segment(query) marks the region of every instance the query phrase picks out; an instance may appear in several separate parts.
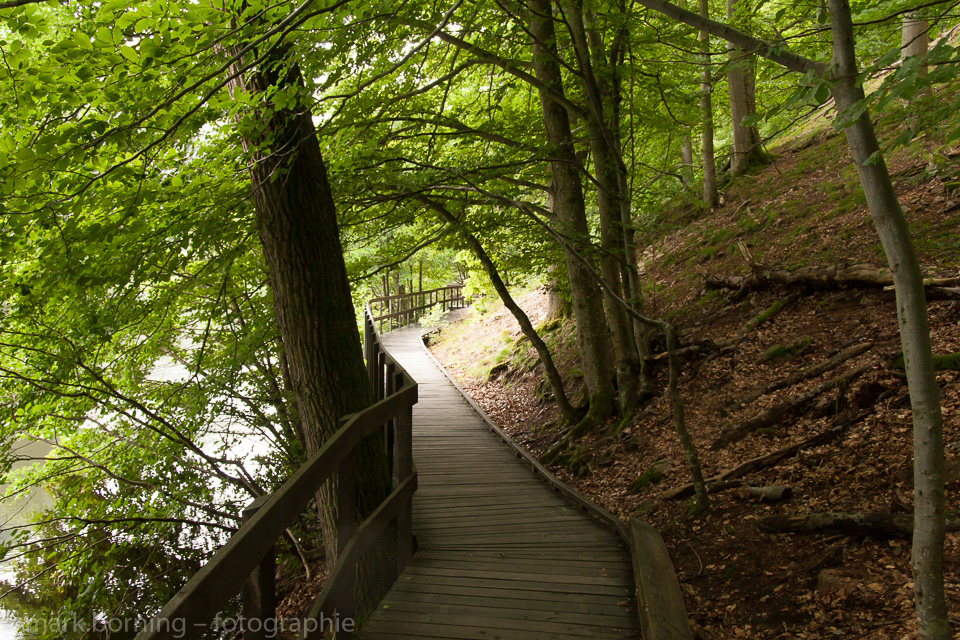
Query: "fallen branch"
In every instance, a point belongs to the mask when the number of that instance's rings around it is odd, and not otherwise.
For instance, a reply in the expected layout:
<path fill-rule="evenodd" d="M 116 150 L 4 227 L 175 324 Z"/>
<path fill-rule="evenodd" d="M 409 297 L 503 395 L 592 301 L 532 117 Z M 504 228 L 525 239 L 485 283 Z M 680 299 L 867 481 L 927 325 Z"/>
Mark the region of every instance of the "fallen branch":
<path fill-rule="evenodd" d="M 803 412 L 819 395 L 850 382 L 875 366 L 877 361 L 871 360 L 841 374 L 800 394 L 775 405 L 722 434 L 711 443 L 711 449 L 716 450 L 742 439 L 758 429 L 772 425 L 789 415 Z"/>
<path fill-rule="evenodd" d="M 747 405 L 762 397 L 778 390 L 792 386 L 801 382 L 821 375 L 834 369 L 846 361 L 864 353 L 872 348 L 872 343 L 862 343 L 844 349 L 826 361 L 799 371 L 791 375 L 771 383 L 739 399 L 730 401 L 727 405 Z"/>
<path fill-rule="evenodd" d="M 712 493 L 741 486 L 743 484 L 731 482 L 738 478 L 773 466 L 786 459 L 792 458 L 803 450 L 829 443 L 839 438 L 849 426 L 858 422 L 871 413 L 874 409 L 868 409 L 857 412 L 851 412 L 841 415 L 830 429 L 798 443 L 771 453 L 748 460 L 733 468 L 711 477 L 706 481 L 708 491 Z M 678 488 L 662 493 L 660 497 L 666 500 L 683 498 L 693 494 L 693 484 L 687 484 Z"/>
<path fill-rule="evenodd" d="M 833 266 L 808 266 L 790 270 L 781 267 L 767 268 L 760 266 L 747 275 L 734 275 L 722 277 L 705 276 L 705 285 L 707 289 L 728 289 L 738 291 L 741 295 L 747 291 L 767 287 L 774 284 L 830 289 L 845 287 L 874 288 L 883 289 L 894 286 L 893 276 L 888 268 L 867 264 L 857 264 L 843 267 Z M 960 277 L 933 277 L 924 279 L 924 285 L 930 295 L 946 298 L 960 297 Z"/>
<path fill-rule="evenodd" d="M 676 350 L 676 357 L 693 357 L 701 355 L 721 355 L 731 351 L 753 331 L 761 325 L 770 320 L 799 297 L 798 292 L 787 296 L 782 300 L 778 300 L 745 323 L 740 327 L 735 335 L 719 342 L 715 342 L 708 339 L 699 341 Z M 669 353 L 666 352 L 647 357 L 647 363 L 655 364 L 668 359 Z"/>
<path fill-rule="evenodd" d="M 756 499 L 761 502 L 772 503 L 779 502 L 789 499 L 792 494 L 792 487 L 770 486 L 759 487 L 751 486 L 743 486 L 734 494 L 738 497 L 745 499 Z"/>
<path fill-rule="evenodd" d="M 758 518 L 756 522 L 758 528 L 768 533 L 810 533 L 837 532 L 848 535 L 869 535 L 879 537 L 911 537 L 913 533 L 914 514 L 866 513 L 835 513 L 828 512 L 792 515 L 775 515 Z M 960 519 L 954 514 L 947 517 L 947 531 L 960 531 Z"/>

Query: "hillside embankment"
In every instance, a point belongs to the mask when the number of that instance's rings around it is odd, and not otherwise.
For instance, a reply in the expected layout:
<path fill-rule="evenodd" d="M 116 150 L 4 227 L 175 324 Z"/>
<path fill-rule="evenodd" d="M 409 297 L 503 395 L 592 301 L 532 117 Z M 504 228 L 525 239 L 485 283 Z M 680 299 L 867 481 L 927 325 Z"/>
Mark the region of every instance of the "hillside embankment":
<path fill-rule="evenodd" d="M 647 313 L 670 320 L 679 328 L 686 351 L 681 388 L 688 421 L 707 476 L 716 478 L 710 512 L 692 517 L 683 488 L 690 479 L 673 427 L 669 401 L 661 393 L 644 403 L 635 419 L 618 433 L 613 419 L 581 440 L 553 471 L 620 518 L 639 517 L 660 529 L 677 568 L 697 638 L 911 638 L 915 632 L 908 528 L 912 509 L 912 424 L 905 377 L 900 365 L 896 310 L 883 255 L 841 135 L 825 126 L 813 126 L 775 150 L 775 163 L 726 187 L 721 206 L 706 212 L 690 206 L 676 206 L 645 227 L 641 248 Z M 431 342 L 435 354 L 494 419 L 533 454 L 541 454 L 563 434 L 541 367 L 508 311 L 494 306 L 441 329 Z M 944 356 L 960 352 L 960 307 L 953 278 L 960 274 L 960 195 L 956 154 L 922 134 L 910 147 L 893 152 L 888 161 L 923 264 L 931 279 L 929 312 L 934 352 Z M 960 510 L 960 376 L 957 359 L 944 358 L 937 373 L 945 422 L 948 510 Z M 581 387 L 571 322 L 541 325 L 575 400 Z M 960 612 L 960 534 L 951 532 L 946 541 L 946 569 L 950 610 Z M 547 320 L 544 291 L 532 290 L 520 298 L 535 324 Z M 880 119 L 881 131 L 889 138 L 905 125 L 902 110 Z M 666 365 L 655 357 L 651 365 L 659 392 L 665 387 Z M 883 516 L 865 520 L 835 514 Z"/>

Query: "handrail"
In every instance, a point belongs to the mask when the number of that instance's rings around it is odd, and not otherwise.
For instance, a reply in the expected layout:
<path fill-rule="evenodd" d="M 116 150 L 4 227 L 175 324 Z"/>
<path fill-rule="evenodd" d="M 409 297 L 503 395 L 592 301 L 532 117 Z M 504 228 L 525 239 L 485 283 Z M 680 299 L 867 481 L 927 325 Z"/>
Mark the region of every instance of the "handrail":
<path fill-rule="evenodd" d="M 454 284 L 425 291 L 410 292 L 378 297 L 370 299 L 367 306 L 374 321 L 379 323 L 379 329 L 382 333 L 386 321 L 388 330 L 404 327 L 417 322 L 425 311 L 439 304 L 444 312 L 466 306 L 467 301 L 463 294 L 464 284 Z M 373 307 L 377 309 L 379 315 L 374 315 Z"/>
<path fill-rule="evenodd" d="M 330 570 L 327 583 L 311 614 L 315 619 L 344 620 L 355 616 L 356 565 L 364 551 L 377 541 L 379 535 L 394 519 L 397 523 L 396 576 L 402 571 L 414 551 L 411 526 L 412 496 L 418 484 L 412 457 L 412 408 L 418 398 L 418 385 L 382 347 L 369 305 L 365 313 L 364 345 L 368 375 L 376 402 L 369 407 L 343 419 L 337 432 L 273 494 L 257 498 L 244 512 L 249 518 L 143 629 L 135 640 L 188 639 L 201 637 L 213 619 L 239 591 L 241 583 L 253 581 L 257 584 L 244 591 L 244 605 L 263 616 L 258 625 L 263 632 L 270 627 L 266 619 L 275 617 L 275 593 L 261 593 L 263 584 L 273 585 L 272 574 L 269 580 L 259 580 L 258 570 L 274 571 L 273 546 L 296 517 L 303 511 L 324 482 L 338 471 L 338 561 Z M 357 523 L 355 449 L 362 439 L 383 429 L 392 469 L 394 491 L 362 522 Z M 352 629 L 340 628 L 335 638 L 352 637 Z M 246 638 L 268 637 L 264 634 L 247 633 Z"/>

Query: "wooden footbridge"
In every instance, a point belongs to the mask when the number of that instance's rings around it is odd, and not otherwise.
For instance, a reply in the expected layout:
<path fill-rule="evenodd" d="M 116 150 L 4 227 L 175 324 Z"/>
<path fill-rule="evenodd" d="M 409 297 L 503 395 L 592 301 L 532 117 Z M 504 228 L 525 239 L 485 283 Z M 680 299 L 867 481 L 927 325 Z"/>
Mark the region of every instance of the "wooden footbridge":
<path fill-rule="evenodd" d="M 419 402 L 413 413 L 413 453 L 418 467 L 419 487 L 413 502 L 413 528 L 419 549 L 391 591 L 363 627 L 360 637 L 372 640 L 444 638 L 470 640 L 499 638 L 504 640 L 597 638 L 639 638 L 631 558 L 618 535 L 563 499 L 519 460 L 514 451 L 499 439 L 427 353 L 421 341 L 422 330 L 415 326 L 385 333 L 382 345 L 419 384 Z"/>
<path fill-rule="evenodd" d="M 394 639 L 507 640 L 640 639 L 651 640 L 684 640 L 691 637 L 673 569 L 658 534 L 635 520 L 629 529 L 555 478 L 518 447 L 467 398 L 423 347 L 420 328 L 414 325 L 378 334 L 375 325 L 386 320 L 390 326 L 412 321 L 429 306 L 419 292 L 406 306 L 389 299 L 379 316 L 367 309 L 365 347 L 369 376 L 379 402 L 346 420 L 338 433 L 276 492 L 258 499 L 245 511 L 245 524 L 139 634 L 137 640 L 200 637 L 244 582 L 242 616 L 258 622 L 244 633 L 245 640 L 271 639 L 276 620 L 274 543 L 308 503 L 320 485 L 335 472 L 339 474 L 339 556 L 300 634 L 304 638 L 332 637 L 316 621 L 353 620 L 357 613 L 356 567 L 359 557 L 389 530 L 397 541 L 392 557 L 382 570 L 394 585 L 359 627 L 333 625 L 336 638 Z M 352 491 L 356 472 L 352 451 L 363 436 L 382 431 L 393 459 L 394 490 L 372 514 L 358 523 Z M 436 296 L 445 309 L 463 303 L 459 290 Z"/>

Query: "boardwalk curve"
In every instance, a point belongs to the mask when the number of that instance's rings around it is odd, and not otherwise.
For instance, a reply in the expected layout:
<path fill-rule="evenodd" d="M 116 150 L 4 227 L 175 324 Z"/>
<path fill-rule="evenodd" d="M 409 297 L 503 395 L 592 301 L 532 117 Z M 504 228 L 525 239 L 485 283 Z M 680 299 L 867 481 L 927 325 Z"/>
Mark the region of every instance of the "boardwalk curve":
<path fill-rule="evenodd" d="M 513 452 L 496 437 L 422 348 L 419 328 L 411 327 L 382 334 L 384 346 L 419 384 L 419 404 L 414 407 L 413 449 L 420 480 L 413 506 L 413 528 L 420 548 L 404 572 L 366 623 L 359 637 L 369 640 L 395 639 L 516 640 L 594 638 L 640 638 L 630 554 L 616 534 L 563 500 L 517 459 Z"/>

